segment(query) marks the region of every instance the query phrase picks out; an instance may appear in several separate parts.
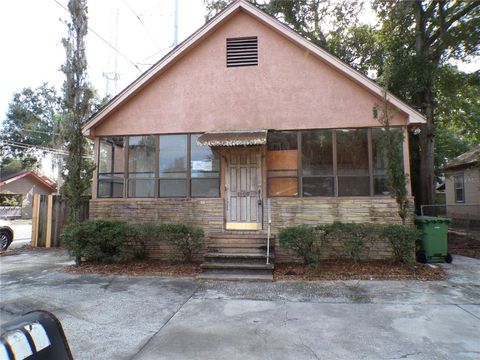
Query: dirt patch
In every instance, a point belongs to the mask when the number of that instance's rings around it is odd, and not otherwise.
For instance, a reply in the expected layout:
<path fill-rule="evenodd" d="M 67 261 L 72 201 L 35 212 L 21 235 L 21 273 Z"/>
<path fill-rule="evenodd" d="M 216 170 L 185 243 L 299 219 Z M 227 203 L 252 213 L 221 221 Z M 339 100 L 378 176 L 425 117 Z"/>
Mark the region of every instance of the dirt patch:
<path fill-rule="evenodd" d="M 472 231 L 450 230 L 448 234 L 448 248 L 450 253 L 474 258 L 480 259 L 480 231 Z"/>
<path fill-rule="evenodd" d="M 35 249 L 41 249 L 39 248 L 33 248 L 33 247 L 29 245 L 25 245 L 19 248 L 3 250 L 0 250 L 0 257 L 3 256 L 16 255 L 23 252 L 27 251 L 31 251 Z"/>
<path fill-rule="evenodd" d="M 274 280 L 403 280 L 407 279 L 416 280 L 442 280 L 448 278 L 441 266 L 424 264 L 417 264 L 413 267 L 382 261 L 361 262 L 356 264 L 350 261 L 341 260 L 337 261 L 323 261 L 319 268 L 315 270 L 301 264 L 275 264 Z M 65 266 L 60 270 L 73 274 L 90 274 L 113 275 L 191 277 L 198 275 L 201 271 L 200 263 L 185 264 L 181 263 L 173 264 L 169 262 L 149 260 L 115 264 L 83 264 L 79 266 L 71 265 Z"/>
<path fill-rule="evenodd" d="M 395 264 L 385 261 L 372 261 L 355 263 L 351 261 L 342 260 L 336 261 L 323 261 L 317 269 L 312 269 L 302 264 L 275 264 L 274 277 L 275 280 L 403 280 L 407 279 L 416 280 L 443 280 L 447 278 L 447 274 L 442 267 L 436 265 L 420 264 L 419 263 L 412 267 L 401 264 Z"/>
<path fill-rule="evenodd" d="M 185 264 L 181 263 L 177 264 L 173 264 L 168 262 L 152 260 L 144 260 L 135 262 L 112 264 L 83 264 L 79 266 L 73 265 L 69 265 L 62 268 L 60 270 L 73 274 L 91 274 L 114 275 L 145 276 L 163 276 L 184 277 L 195 276 L 201 272 L 200 263 L 191 263 Z"/>

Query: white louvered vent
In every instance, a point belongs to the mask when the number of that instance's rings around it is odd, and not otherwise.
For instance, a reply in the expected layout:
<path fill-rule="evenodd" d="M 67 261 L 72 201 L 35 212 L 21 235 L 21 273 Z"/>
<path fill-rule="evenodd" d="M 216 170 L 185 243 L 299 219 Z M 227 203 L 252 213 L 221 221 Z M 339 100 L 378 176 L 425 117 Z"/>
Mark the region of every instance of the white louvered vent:
<path fill-rule="evenodd" d="M 258 66 L 258 39 L 256 35 L 251 37 L 231 38 L 226 39 L 227 53 L 227 67 Z"/>

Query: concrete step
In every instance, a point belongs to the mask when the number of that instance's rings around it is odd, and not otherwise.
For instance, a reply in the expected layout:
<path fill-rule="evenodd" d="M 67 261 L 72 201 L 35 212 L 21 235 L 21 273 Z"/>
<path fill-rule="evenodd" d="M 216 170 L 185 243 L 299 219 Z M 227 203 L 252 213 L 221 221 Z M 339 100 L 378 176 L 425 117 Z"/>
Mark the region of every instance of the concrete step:
<path fill-rule="evenodd" d="M 232 253 L 215 253 L 207 252 L 204 257 L 223 258 L 228 258 L 233 259 L 237 258 L 254 259 L 265 258 L 266 254 L 265 253 L 259 254 L 254 254 L 242 252 Z M 271 254 L 271 257 L 273 257 L 273 254 Z"/>
<path fill-rule="evenodd" d="M 247 248 L 245 249 L 252 248 L 261 248 L 266 249 L 266 246 L 267 247 L 265 243 L 210 243 L 206 246 L 213 248 Z M 271 248 L 275 245 L 274 244 L 270 244 L 270 248 Z"/>
<path fill-rule="evenodd" d="M 266 254 L 266 245 L 260 244 L 210 244 L 206 247 L 208 247 L 208 252 L 215 253 L 249 253 Z M 273 246 L 270 247 L 270 252 L 273 253 Z"/>
<path fill-rule="evenodd" d="M 197 274 L 197 279 L 201 280 L 234 281 L 238 281 L 261 282 L 269 282 L 273 281 L 273 274 L 269 275 L 244 274 L 243 275 L 233 274 L 207 274 L 203 273 L 198 275 Z"/>
<path fill-rule="evenodd" d="M 253 247 L 247 248 L 241 248 L 237 247 L 225 248 L 222 247 L 216 248 L 209 247 L 209 253 L 239 253 L 237 252 L 256 254 L 263 254 L 265 253 L 265 249 L 259 248 L 251 248 Z"/>
<path fill-rule="evenodd" d="M 260 245 L 266 246 L 266 242 L 267 243 L 265 239 L 210 239 L 210 241 L 208 241 L 208 244 L 215 245 L 229 245 L 234 244 L 241 245 L 245 245 L 262 246 Z M 273 241 L 269 243 L 273 244 Z"/>
<path fill-rule="evenodd" d="M 236 234 L 222 233 L 220 234 L 211 234 L 207 236 L 211 243 L 246 243 L 244 244 L 253 243 L 259 243 L 266 244 L 267 240 L 267 235 L 243 234 Z M 275 239 L 272 235 L 269 242 L 274 243 Z"/>
<path fill-rule="evenodd" d="M 223 233 L 214 233 L 208 234 L 208 238 L 218 239 L 218 238 L 222 239 L 222 238 L 226 239 L 230 238 L 231 239 L 265 239 L 267 238 L 267 234 L 259 233 L 236 233 L 227 232 Z M 275 237 L 271 235 L 271 239 Z"/>
<path fill-rule="evenodd" d="M 211 262 L 213 263 L 205 263 L 201 264 L 201 268 L 204 269 L 237 269 L 260 270 L 270 270 L 270 271 L 274 269 L 274 265 L 272 264 L 257 264 L 235 263 L 217 263 Z"/>
<path fill-rule="evenodd" d="M 229 268 L 206 268 L 202 269 L 202 274 L 222 274 L 239 275 L 237 276 L 246 275 L 270 275 L 274 272 L 270 269 L 249 269 Z"/>
<path fill-rule="evenodd" d="M 233 253 L 221 252 L 208 252 L 204 257 L 206 263 L 216 262 L 217 263 L 233 263 L 256 264 L 266 264 L 266 253 L 255 253 L 237 252 Z M 274 257 L 272 253 L 269 262 L 274 263 Z"/>
<path fill-rule="evenodd" d="M 273 281 L 273 255 L 269 264 L 266 264 L 266 254 L 264 249 L 258 248 L 254 248 L 246 246 L 242 247 L 237 244 L 230 244 L 229 246 L 223 247 L 209 247 L 210 251 L 204 256 L 205 261 L 201 266 L 202 270 L 202 274 L 198 276 L 199 279 L 220 280 L 236 280 L 259 281 Z"/>

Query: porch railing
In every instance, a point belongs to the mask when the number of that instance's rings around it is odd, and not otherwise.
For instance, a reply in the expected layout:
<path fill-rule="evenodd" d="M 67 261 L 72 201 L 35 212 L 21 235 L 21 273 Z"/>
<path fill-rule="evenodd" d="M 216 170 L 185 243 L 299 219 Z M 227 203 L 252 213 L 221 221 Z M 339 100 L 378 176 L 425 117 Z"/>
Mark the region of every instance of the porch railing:
<path fill-rule="evenodd" d="M 271 213 L 270 200 L 268 197 L 267 202 L 267 216 L 268 220 L 267 229 L 267 237 L 266 260 L 266 264 L 269 264 L 270 250 L 270 246 L 271 226 Z"/>
<path fill-rule="evenodd" d="M 0 218 L 3 219 L 12 219 L 21 218 L 22 214 L 22 207 L 20 206 L 0 206 Z"/>
<path fill-rule="evenodd" d="M 421 205 L 420 208 L 422 216 L 446 216 L 452 220 L 451 226 L 453 227 L 469 229 L 480 229 L 480 204 L 442 204 L 440 205 Z"/>

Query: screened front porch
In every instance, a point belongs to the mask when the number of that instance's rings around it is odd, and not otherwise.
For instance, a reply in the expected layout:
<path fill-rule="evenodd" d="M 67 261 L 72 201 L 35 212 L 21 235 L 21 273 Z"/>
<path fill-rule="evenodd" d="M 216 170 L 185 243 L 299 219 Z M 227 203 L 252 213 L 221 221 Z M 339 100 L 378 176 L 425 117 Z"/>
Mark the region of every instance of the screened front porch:
<path fill-rule="evenodd" d="M 287 131 L 268 131 L 266 145 L 260 145 L 262 157 L 261 166 L 262 197 L 323 197 L 390 196 L 387 184 L 386 164 L 382 142 L 383 128 L 363 128 L 361 129 L 330 129 Z M 97 176 L 94 192 L 96 198 L 216 198 L 223 197 L 225 186 L 225 171 L 224 152 L 228 147 L 198 145 L 198 139 L 201 134 L 168 134 L 162 135 L 122 136 L 97 138 L 96 145 Z M 405 154 L 406 140 L 402 138 L 404 134 L 404 128 L 392 128 L 398 139 L 397 145 L 399 151 Z M 404 155 L 404 164 L 408 164 Z"/>

